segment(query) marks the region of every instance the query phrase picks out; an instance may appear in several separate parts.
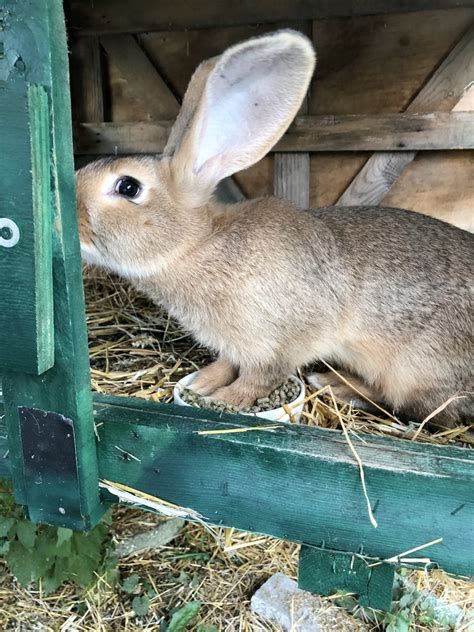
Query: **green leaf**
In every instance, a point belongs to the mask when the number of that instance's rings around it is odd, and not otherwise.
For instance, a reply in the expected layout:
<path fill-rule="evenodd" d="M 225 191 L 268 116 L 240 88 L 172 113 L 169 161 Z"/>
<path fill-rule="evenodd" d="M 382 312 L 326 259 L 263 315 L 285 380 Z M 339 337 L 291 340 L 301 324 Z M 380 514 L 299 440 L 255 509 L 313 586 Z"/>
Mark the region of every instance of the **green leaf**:
<path fill-rule="evenodd" d="M 68 563 L 68 578 L 73 581 L 78 585 L 82 587 L 87 587 L 92 584 L 95 577 L 95 573 L 100 565 L 100 560 L 94 560 L 85 555 L 75 554 L 77 555 L 72 555 L 67 559 Z"/>
<path fill-rule="evenodd" d="M 7 564 L 10 570 L 15 576 L 22 586 L 27 586 L 32 579 L 31 553 L 25 548 L 21 542 L 16 540 L 11 543 L 9 551 L 6 557 Z"/>
<path fill-rule="evenodd" d="M 61 547 L 65 542 L 69 542 L 71 539 L 73 535 L 73 530 L 68 528 L 58 527 L 57 532 L 57 547 Z"/>
<path fill-rule="evenodd" d="M 29 521 L 19 521 L 16 526 L 16 533 L 19 540 L 23 545 L 26 548 L 31 551 L 34 546 L 37 534 L 36 529 L 36 525 Z"/>
<path fill-rule="evenodd" d="M 199 624 L 197 628 L 196 632 L 218 632 L 218 630 L 216 626 L 210 625 L 210 626 L 202 624 Z"/>
<path fill-rule="evenodd" d="M 386 628 L 386 632 L 409 632 L 410 622 L 402 616 L 398 615 L 394 617 Z"/>
<path fill-rule="evenodd" d="M 3 555 L 7 554 L 10 548 L 10 542 L 7 540 L 6 540 L 2 543 L 0 543 L 0 555 Z"/>
<path fill-rule="evenodd" d="M 4 516 L 0 516 L 0 537 L 5 537 L 7 536 L 10 529 L 13 525 L 15 521 L 14 518 Z"/>
<path fill-rule="evenodd" d="M 137 616 L 142 616 L 147 614 L 149 609 L 150 599 L 145 595 L 141 596 L 135 596 L 132 602 L 132 607 L 134 611 Z"/>
<path fill-rule="evenodd" d="M 49 573 L 42 578 L 42 584 L 43 592 L 47 595 L 52 593 L 56 591 L 62 583 L 68 579 L 67 568 L 67 564 L 66 560 L 62 559 L 58 559 L 54 565 L 50 573 Z"/>
<path fill-rule="evenodd" d="M 128 593 L 130 593 L 134 591 L 134 590 L 138 585 L 140 581 L 140 576 L 137 574 L 132 574 L 124 580 L 121 586 L 122 590 Z"/>
<path fill-rule="evenodd" d="M 193 601 L 176 610 L 172 616 L 168 626 L 167 632 L 183 632 L 192 621 L 196 617 L 201 606 L 201 601 Z"/>
<path fill-rule="evenodd" d="M 190 579 L 189 575 L 183 571 L 180 571 L 180 573 L 176 581 L 181 584 L 186 585 L 189 583 Z"/>

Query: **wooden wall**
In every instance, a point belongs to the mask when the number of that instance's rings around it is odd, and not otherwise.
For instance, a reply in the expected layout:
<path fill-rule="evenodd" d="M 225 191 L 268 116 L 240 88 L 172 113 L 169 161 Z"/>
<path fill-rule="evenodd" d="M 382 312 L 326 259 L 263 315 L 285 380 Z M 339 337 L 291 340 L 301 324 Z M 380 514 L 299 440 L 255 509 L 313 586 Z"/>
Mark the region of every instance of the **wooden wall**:
<path fill-rule="evenodd" d="M 234 42 L 285 26 L 296 28 L 312 36 L 318 55 L 317 69 L 300 121 L 303 139 L 290 133 L 279 147 L 299 151 L 298 165 L 308 164 L 309 203 L 313 206 L 370 202 L 402 207 L 434 215 L 474 231 L 474 90 L 468 88 L 474 81 L 474 8 L 464 7 L 378 15 L 346 16 L 323 19 L 181 30 L 143 32 L 143 15 L 127 20 L 107 16 L 100 7 L 92 14 L 88 2 L 73 2 L 70 16 L 73 113 L 76 124 L 76 154 L 90 157 L 103 153 L 160 150 L 193 71 L 202 59 L 218 54 Z M 235 177 L 243 193 L 250 197 L 272 194 L 282 173 L 272 154 L 253 167 Z M 120 1 L 122 10 L 137 11 L 136 3 Z M 420 113 L 441 113 L 433 117 L 416 117 Z M 418 131 L 412 134 L 414 120 Z"/>

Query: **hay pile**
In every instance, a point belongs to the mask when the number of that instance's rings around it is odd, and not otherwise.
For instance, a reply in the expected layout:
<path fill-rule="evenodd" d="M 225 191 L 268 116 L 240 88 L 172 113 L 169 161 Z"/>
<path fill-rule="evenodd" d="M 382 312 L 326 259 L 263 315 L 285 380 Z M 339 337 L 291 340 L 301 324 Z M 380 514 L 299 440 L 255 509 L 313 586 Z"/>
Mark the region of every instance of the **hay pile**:
<path fill-rule="evenodd" d="M 197 621 L 204 626 L 215 626 L 221 632 L 277 632 L 279 628 L 250 613 L 250 599 L 255 590 L 273 573 L 280 571 L 293 578 L 297 572 L 298 545 L 226 529 L 207 529 L 197 524 L 188 523 L 173 541 L 159 549 L 121 559 L 119 565 L 121 580 L 138 573 L 140 579 L 137 590 L 147 584 L 152 590 L 149 614 L 139 618 L 134 614 L 131 604 L 133 595 L 107 585 L 102 579 L 85 596 L 73 586 L 65 584 L 57 594 L 45 597 L 40 590 L 24 589 L 6 572 L 0 573 L 0 629 L 96 632 L 147 630 L 159 632 L 162 621 L 168 620 L 173 609 L 196 600 L 202 602 Z M 85 280 L 93 388 L 100 393 L 137 397 L 167 402 L 172 401 L 172 388 L 177 380 L 211 360 L 209 353 L 191 340 L 174 321 L 143 297 L 139 296 L 128 286 L 100 271 L 87 270 Z M 309 388 L 302 423 L 332 428 L 340 427 L 341 417 L 351 432 L 383 434 L 411 438 L 416 429 L 385 416 L 374 416 L 340 404 L 338 412 L 331 397 L 316 394 Z M 467 613 L 474 605 L 474 584 L 448 577 L 439 570 L 430 574 L 414 570 L 406 581 Z M 159 516 L 120 506 L 114 510 L 113 539 L 118 542 L 150 529 L 162 521 Z M 417 440 L 435 443 L 456 442 L 469 445 L 463 429 L 432 434 L 423 428 Z M 425 632 L 440 629 L 420 617 L 416 622 L 416 631 Z M 335 612 L 334 599 L 325 599 L 328 614 Z M 458 631 L 471 629 L 468 619 L 463 619 Z M 335 618 L 324 630 L 340 630 Z M 384 627 L 372 623 L 365 629 L 380 630 Z M 357 606 L 356 612 L 363 621 L 366 613 Z M 354 631 L 360 625 L 354 619 Z"/>

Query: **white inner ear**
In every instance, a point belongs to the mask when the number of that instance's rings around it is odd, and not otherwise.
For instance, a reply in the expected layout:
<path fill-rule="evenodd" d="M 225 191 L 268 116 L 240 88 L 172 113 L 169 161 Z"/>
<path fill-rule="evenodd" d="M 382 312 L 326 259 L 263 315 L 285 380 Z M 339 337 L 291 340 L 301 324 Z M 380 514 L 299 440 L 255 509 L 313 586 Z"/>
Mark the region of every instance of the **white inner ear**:
<path fill-rule="evenodd" d="M 281 33 L 276 35 L 249 41 L 226 52 L 209 76 L 198 116 L 198 121 L 193 172 L 216 181 L 251 165 L 264 156 L 284 133 L 297 111 L 305 95 L 314 66 L 314 53 L 308 41 L 300 36 L 288 33 Z"/>

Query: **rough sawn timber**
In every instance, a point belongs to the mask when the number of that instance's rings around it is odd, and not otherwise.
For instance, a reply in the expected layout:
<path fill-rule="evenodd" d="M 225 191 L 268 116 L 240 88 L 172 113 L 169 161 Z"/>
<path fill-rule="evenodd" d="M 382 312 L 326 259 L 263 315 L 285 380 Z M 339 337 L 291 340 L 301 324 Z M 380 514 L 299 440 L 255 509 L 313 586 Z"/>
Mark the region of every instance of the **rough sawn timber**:
<path fill-rule="evenodd" d="M 392 150 L 437 150 L 474 148 L 474 118 L 470 112 L 458 112 L 438 113 L 319 116 L 298 116 L 287 132 L 275 147 L 274 152 L 341 151 Z M 77 154 L 158 153 L 163 151 L 172 124 L 171 120 L 158 122 L 81 124 L 75 127 L 75 148 Z"/>
<path fill-rule="evenodd" d="M 466 99 L 466 93 L 472 85 L 474 74 L 474 25 L 472 25 L 460 39 L 420 91 L 407 107 L 406 113 L 470 109 L 460 103 Z M 338 205 L 347 206 L 372 204 L 376 205 L 380 204 L 393 185 L 416 156 L 415 147 L 408 147 L 412 151 L 397 152 L 377 151 L 368 160 L 337 201 Z M 472 111 L 470 115 L 473 121 Z"/>
<path fill-rule="evenodd" d="M 95 396 L 94 410 L 98 436 L 99 469 L 101 478 L 120 483 L 199 512 L 211 523 L 264 534 L 334 550 L 358 553 L 383 560 L 441 537 L 443 542 L 423 551 L 422 557 L 428 557 L 447 571 L 465 575 L 474 574 L 474 531 L 468 526 L 474 524 L 474 451 L 457 447 L 439 446 L 383 437 L 365 436 L 363 442 L 353 435 L 352 440 L 364 465 L 368 495 L 379 526 L 376 530 L 370 523 L 356 462 L 341 432 L 298 425 L 283 424 L 277 429 L 206 435 L 197 432 L 271 425 L 267 421 L 239 416 L 219 415 L 213 412 L 131 399 Z M 8 472 L 1 438 L 4 433 L 0 426 L 0 477 Z"/>
<path fill-rule="evenodd" d="M 46 109 L 49 113 L 48 124 L 41 139 L 47 152 L 51 151 L 51 169 L 46 172 L 33 170 L 34 186 L 50 186 L 50 193 L 41 209 L 45 216 L 51 214 L 52 288 L 49 292 L 54 308 L 54 365 L 39 376 L 23 372 L 8 371 L 0 364 L 13 486 L 17 503 L 25 505 L 30 519 L 78 529 L 89 529 L 101 516 L 104 509 L 99 499 L 97 457 L 95 442 L 81 262 L 78 234 L 71 129 L 71 120 L 66 41 L 62 0 L 48 0 L 40 4 L 34 0 L 7 0 L 3 2 L 4 14 L 2 37 L 5 37 L 5 60 L 10 61 L 20 59 L 22 64 L 10 69 L 5 88 L 33 84 L 46 101 Z M 25 426 L 20 419 L 20 408 L 34 425 L 36 414 L 70 422 L 74 441 L 74 457 L 68 461 L 70 467 L 67 479 L 53 483 L 54 475 L 44 484 L 44 470 L 36 469 L 32 461 L 25 467 L 24 459 L 25 441 Z M 21 154 L 0 155 L 2 162 L 16 166 L 18 172 L 29 169 Z M 15 339 L 7 338 L 1 342 L 13 358 L 19 352 Z M 29 285 L 38 292 L 47 290 L 32 275 Z M 10 276 L 9 281 L 20 295 L 25 289 Z M 0 119 L 0 138 L 8 121 Z M 54 443 L 50 442 L 46 449 L 55 451 Z M 22 107 L 21 100 L 16 99 L 17 108 Z M 25 210 L 31 201 L 25 200 Z"/>
<path fill-rule="evenodd" d="M 84 33 L 130 33 L 177 30 L 274 22 L 287 20 L 324 19 L 335 17 L 343 17 L 454 8 L 474 6 L 473 0 L 366 0 L 362 2 L 354 0 L 298 0 L 273 2 L 275 0 L 241 0 L 237 3 L 224 3 L 220 0 L 207 0 L 200 2 L 198 8 L 194 3 L 187 0 L 176 0 L 170 3 L 165 0 L 136 0 L 132 4 L 127 0 L 116 0 L 112 3 L 108 0 L 95 0 L 89 3 L 82 0 L 72 0 L 71 5 L 73 27 Z"/>

